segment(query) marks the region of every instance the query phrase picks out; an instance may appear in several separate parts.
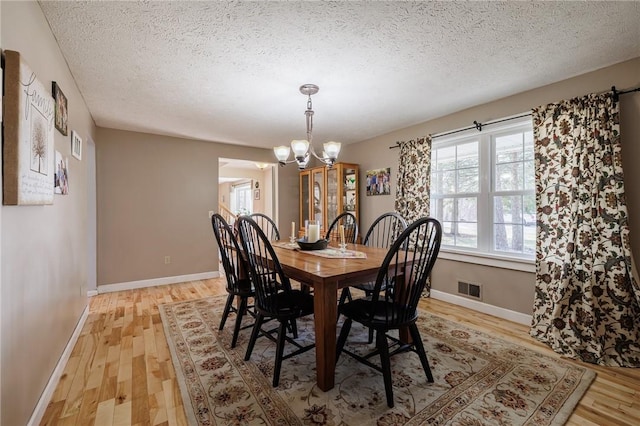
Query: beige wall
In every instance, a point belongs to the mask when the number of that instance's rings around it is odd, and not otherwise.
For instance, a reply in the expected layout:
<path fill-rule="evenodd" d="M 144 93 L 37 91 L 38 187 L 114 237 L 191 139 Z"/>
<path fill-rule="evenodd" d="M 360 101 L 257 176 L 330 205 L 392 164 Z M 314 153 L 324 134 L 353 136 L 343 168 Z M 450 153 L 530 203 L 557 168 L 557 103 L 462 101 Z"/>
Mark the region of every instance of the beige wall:
<path fill-rule="evenodd" d="M 87 237 L 87 164 L 86 157 L 79 161 L 70 156 L 70 137 L 55 131 L 55 149 L 68 158 L 70 195 L 55 195 L 53 205 L 35 206 L 1 206 L 1 287 L 0 291 L 1 315 L 0 323 L 1 331 L 1 425 L 22 425 L 26 424 L 87 303 L 86 289 L 88 256 Z M 95 134 L 93 122 L 37 2 L 0 2 L 2 48 L 18 51 L 44 85 L 50 87 L 52 79 L 59 83 L 68 100 L 69 128 L 77 131 L 84 140 Z"/>
<path fill-rule="evenodd" d="M 396 142 L 470 126 L 474 120 L 485 122 L 529 111 L 535 107 L 560 100 L 608 90 L 614 85 L 620 90 L 640 86 L 640 57 L 632 60 L 563 81 L 475 107 L 358 143 L 345 146 L 339 161 L 359 163 L 360 167 L 361 194 L 365 194 L 365 170 L 387 167 L 392 169 L 392 196 L 361 197 L 361 229 L 366 230 L 377 216 L 394 208 L 398 150 L 388 150 Z M 527 314 L 531 314 L 534 288 L 534 274 L 439 259 L 435 266 L 432 285 L 434 289 L 453 294 L 457 294 L 457 279 L 466 279 L 483 285 L 483 302 L 500 307 Z M 640 157 L 640 93 L 621 96 L 621 136 L 624 154 L 626 190 L 632 230 L 632 243 L 635 259 L 640 259 L 640 186 L 634 184 L 640 181 L 640 167 L 636 167 Z"/>
<path fill-rule="evenodd" d="M 98 128 L 96 138 L 97 178 L 98 242 L 98 286 L 159 278 L 180 276 L 217 271 L 217 248 L 212 234 L 208 211 L 218 211 L 218 158 L 236 158 L 263 162 L 270 161 L 273 153 L 269 150 L 102 128 Z M 171 264 L 165 264 L 165 256 L 170 256 Z"/>

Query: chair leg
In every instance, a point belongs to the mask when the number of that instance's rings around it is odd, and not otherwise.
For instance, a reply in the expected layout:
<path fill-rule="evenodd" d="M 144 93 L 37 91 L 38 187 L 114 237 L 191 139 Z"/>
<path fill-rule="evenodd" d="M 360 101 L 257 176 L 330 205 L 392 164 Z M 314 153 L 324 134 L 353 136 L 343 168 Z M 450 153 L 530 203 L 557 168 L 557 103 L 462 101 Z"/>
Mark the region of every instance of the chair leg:
<path fill-rule="evenodd" d="M 433 383 L 434 381 L 433 377 L 426 354 L 417 325 L 414 323 L 409 326 L 412 339 L 421 362 L 426 375 L 427 379 L 429 383 Z"/>
<path fill-rule="evenodd" d="M 389 350 L 386 335 L 383 331 L 379 330 L 377 333 L 376 344 L 378 350 L 380 354 L 381 364 L 383 374 L 387 404 L 390 409 L 394 406 L 392 382 Z"/>
<path fill-rule="evenodd" d="M 237 310 L 237 314 L 235 324 L 234 331 L 231 344 L 231 348 L 235 348 L 241 326 L 242 319 L 244 315 L 247 308 L 247 297 L 241 297 L 240 304 Z"/>
<path fill-rule="evenodd" d="M 277 387 L 279 383 L 280 374 L 286 336 L 286 322 L 280 322 L 278 330 L 277 344 L 275 364 L 274 370 L 273 381 L 273 387 Z"/>
<path fill-rule="evenodd" d="M 369 328 L 368 335 L 368 343 L 371 344 L 373 342 L 374 338 L 374 330 L 373 328 Z"/>
<path fill-rule="evenodd" d="M 251 355 L 256 341 L 261 329 L 262 324 L 264 320 L 264 316 L 258 312 L 256 318 L 254 325 L 248 345 L 244 360 L 246 361 L 250 360 Z"/>
<path fill-rule="evenodd" d="M 288 327 L 293 336 L 294 340 L 298 338 L 298 334 L 297 323 L 296 319 L 291 319 L 290 322 L 287 323 L 289 327 Z"/>
<path fill-rule="evenodd" d="M 224 308 L 221 320 L 219 327 L 219 330 L 223 330 L 226 321 L 230 311 L 233 301 L 234 297 L 232 294 L 228 294 L 227 300 Z"/>
<path fill-rule="evenodd" d="M 342 326 L 341 330 L 336 346 L 336 364 L 338 360 L 346 342 L 346 340 L 351 329 L 352 321 L 350 318 L 346 318 Z"/>
<path fill-rule="evenodd" d="M 349 287 L 346 287 L 342 290 L 339 301 L 339 305 L 341 305 L 345 303 L 348 298 L 349 302 L 353 300 L 350 292 Z"/>

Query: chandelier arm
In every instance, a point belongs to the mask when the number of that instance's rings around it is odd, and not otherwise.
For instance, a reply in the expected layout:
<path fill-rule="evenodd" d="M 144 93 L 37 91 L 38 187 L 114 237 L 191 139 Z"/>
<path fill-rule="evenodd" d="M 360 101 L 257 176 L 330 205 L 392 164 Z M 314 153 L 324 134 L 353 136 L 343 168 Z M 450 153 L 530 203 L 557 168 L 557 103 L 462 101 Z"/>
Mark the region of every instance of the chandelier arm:
<path fill-rule="evenodd" d="M 310 144 L 309 150 L 314 157 L 325 164 L 331 168 L 335 162 L 336 160 L 337 159 L 332 159 L 328 157 L 323 156 L 319 156 L 315 151 L 315 149 Z"/>

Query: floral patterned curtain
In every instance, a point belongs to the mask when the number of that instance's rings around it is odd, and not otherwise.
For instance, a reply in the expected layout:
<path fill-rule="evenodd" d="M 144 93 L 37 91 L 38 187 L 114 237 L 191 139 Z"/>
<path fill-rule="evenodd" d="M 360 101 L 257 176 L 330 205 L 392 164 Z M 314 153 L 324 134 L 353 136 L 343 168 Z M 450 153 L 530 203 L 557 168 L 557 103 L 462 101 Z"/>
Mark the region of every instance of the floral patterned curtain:
<path fill-rule="evenodd" d="M 406 219 L 407 223 L 411 223 L 417 219 L 429 216 L 430 206 L 431 149 L 432 141 L 431 136 L 405 142 L 398 142 L 400 148 L 395 206 L 395 210 Z M 425 298 L 430 296 L 430 279 L 428 279 L 422 294 Z"/>
<path fill-rule="evenodd" d="M 411 140 L 407 142 L 399 142 L 400 147 L 395 210 L 405 218 L 409 224 L 419 218 L 428 216 L 430 207 L 430 187 L 431 165 L 431 137 L 427 136 L 416 140 Z"/>
<path fill-rule="evenodd" d="M 536 286 L 531 335 L 552 347 L 556 352 L 591 363 L 610 366 L 640 367 L 640 288 L 632 273 L 628 218 L 625 201 L 619 127 L 619 108 L 609 94 L 588 96 L 543 106 L 533 110 L 535 149 L 537 220 Z"/>

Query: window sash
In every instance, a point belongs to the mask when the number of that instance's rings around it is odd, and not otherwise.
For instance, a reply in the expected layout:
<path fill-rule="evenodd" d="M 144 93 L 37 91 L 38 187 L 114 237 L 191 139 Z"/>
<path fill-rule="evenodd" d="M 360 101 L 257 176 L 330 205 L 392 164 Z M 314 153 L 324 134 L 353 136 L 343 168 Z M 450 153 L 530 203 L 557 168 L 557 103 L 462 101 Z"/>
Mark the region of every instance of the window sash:
<path fill-rule="evenodd" d="M 535 204 L 534 184 L 527 181 L 527 177 L 531 178 L 533 169 L 532 137 L 528 132 L 532 132 L 532 122 L 528 118 L 513 121 L 479 134 L 475 129 L 434 141 L 432 164 L 432 215 L 442 221 L 444 234 L 442 243 L 445 250 L 483 253 L 491 255 L 533 259 L 535 250 L 535 207 L 532 218 L 529 206 L 532 196 Z M 471 170 L 474 166 L 462 167 L 456 156 L 451 159 L 451 152 L 456 153 L 456 147 L 474 142 L 478 143 L 478 191 L 468 191 L 469 187 L 460 188 L 459 176 L 461 170 Z M 475 199 L 477 208 L 476 219 L 476 246 L 468 246 L 468 240 L 460 240 L 460 226 L 467 226 L 472 222 L 461 220 L 458 204 L 465 199 Z M 511 222 L 507 223 L 496 223 L 497 213 L 495 208 L 497 200 L 503 200 L 502 206 L 510 206 L 511 210 L 505 215 Z M 449 191 L 443 191 L 443 173 L 454 174 L 453 184 L 448 184 Z M 438 157 L 443 148 L 448 151 L 446 168 L 438 167 L 442 163 Z M 520 134 L 521 152 L 517 150 L 518 141 L 510 141 L 510 135 Z M 502 166 L 506 182 L 497 182 L 497 173 Z M 451 203 L 451 216 L 444 217 L 445 203 Z M 500 232 L 500 244 L 496 244 L 496 237 Z M 511 177 L 509 173 L 514 174 L 518 181 Z M 466 189 L 466 192 L 455 192 L 461 189 Z M 519 170 L 514 171 L 513 167 L 519 166 Z M 512 223 L 517 218 L 520 222 Z"/>

